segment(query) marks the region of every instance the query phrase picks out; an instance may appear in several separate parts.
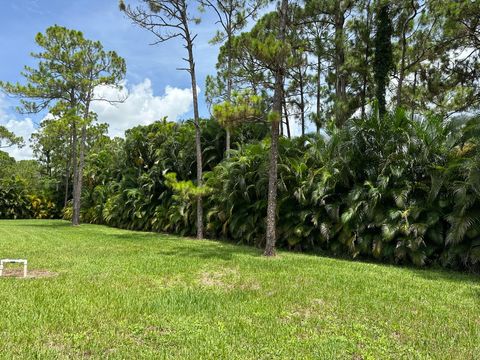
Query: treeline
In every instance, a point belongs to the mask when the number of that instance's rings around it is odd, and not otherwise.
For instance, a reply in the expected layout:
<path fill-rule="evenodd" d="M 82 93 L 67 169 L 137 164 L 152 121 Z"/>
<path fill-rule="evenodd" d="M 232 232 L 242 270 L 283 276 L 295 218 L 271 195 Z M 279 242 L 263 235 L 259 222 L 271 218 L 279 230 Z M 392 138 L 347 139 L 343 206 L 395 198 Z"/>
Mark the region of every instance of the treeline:
<path fill-rule="evenodd" d="M 457 268 L 478 269 L 480 262 L 480 177 L 479 118 L 446 121 L 437 117 L 429 117 L 421 121 L 411 120 L 405 112 L 400 111 L 381 120 L 375 116 L 348 121 L 344 127 L 322 135 L 313 134 L 293 139 L 282 138 L 279 144 L 278 225 L 278 245 L 283 248 L 313 251 L 321 250 L 336 255 L 379 259 L 383 261 L 422 266 L 436 264 Z M 97 153 L 91 153 L 86 167 L 83 217 L 85 221 L 130 229 L 169 232 L 185 235 L 194 235 L 196 230 L 196 198 L 190 180 L 194 178 L 195 168 L 194 128 L 191 122 L 182 124 L 162 121 L 148 126 L 140 126 L 128 131 L 124 141 L 111 141 Z M 215 121 L 203 121 L 204 170 L 204 204 L 207 236 L 257 246 L 265 246 L 269 148 L 270 139 L 261 139 L 265 134 L 265 128 L 254 131 L 247 125 L 240 136 L 232 138 L 236 148 L 223 160 L 224 133 Z"/>
<path fill-rule="evenodd" d="M 106 125 L 97 123 L 91 108 L 97 86 L 119 87 L 126 72 L 125 61 L 114 52 L 104 50 L 101 43 L 86 39 L 80 32 L 55 26 L 36 36 L 38 68 L 27 67 L 24 73 L 26 85 L 0 82 L 0 89 L 22 98 L 22 111 L 33 112 L 47 108 L 53 116 L 43 122 L 33 138 L 35 153 L 45 180 L 44 191 L 74 224 L 85 221 L 135 229 L 214 237 L 265 247 L 264 255 L 275 255 L 275 246 L 304 250 L 323 250 L 334 254 L 421 265 L 438 264 L 459 268 L 478 269 L 480 248 L 479 199 L 479 139 L 480 3 L 468 0 L 452 1 L 369 0 L 277 1 L 275 11 L 267 12 L 269 0 L 182 0 L 168 1 L 142 0 L 133 5 L 120 1 L 120 10 L 135 24 L 149 31 L 159 45 L 167 41 L 180 41 L 185 50 L 185 67 L 192 84 L 193 120 L 182 123 L 160 122 L 128 130 L 124 139 L 109 139 Z M 197 26 L 206 12 L 218 20 L 218 31 L 211 36 L 214 43 L 221 44 L 216 73 L 206 79 L 205 94 L 213 119 L 202 120 L 199 114 L 195 54 Z M 14 135 L 0 132 L 0 141 L 18 142 Z M 302 136 L 294 137 L 292 128 L 297 122 Z"/>
<path fill-rule="evenodd" d="M 62 207 L 59 207 L 56 200 L 55 180 L 45 174 L 44 169 L 38 161 L 34 160 L 27 160 L 17 161 L 5 152 L 0 150 L 0 219 L 10 219 L 33 218 L 41 219 L 58 218 L 61 214 Z"/>
<path fill-rule="evenodd" d="M 335 255 L 378 259 L 384 261 L 422 266 L 436 264 L 459 269 L 480 270 L 480 121 L 478 117 L 447 120 L 431 116 L 420 121 L 411 119 L 405 112 L 399 111 L 382 119 L 377 116 L 348 120 L 346 126 L 328 132 L 290 139 L 283 137 L 279 142 L 278 246 L 299 251 L 323 251 Z M 196 177 L 194 127 L 193 122 L 177 123 L 164 120 L 147 126 L 139 126 L 127 131 L 125 139 L 95 136 L 85 166 L 82 217 L 83 221 L 129 229 L 167 232 L 193 236 L 196 232 L 196 187 L 192 181 Z M 266 123 L 246 124 L 237 130 L 231 140 L 235 148 L 231 150 L 228 158 L 224 158 L 225 133 L 216 120 L 201 120 L 205 184 L 201 195 L 205 201 L 206 236 L 262 247 L 265 243 L 265 215 L 267 204 L 268 169 L 270 142 Z M 37 217 L 44 218 L 56 216 L 62 203 L 60 182 L 55 182 L 55 168 L 41 167 L 36 161 L 18 162 L 4 156 L 2 164 L 9 163 L 10 168 L 2 174 L 0 210 L 3 218 Z M 42 195 L 48 205 L 31 206 L 42 196 L 31 197 L 35 192 Z M 67 220 L 72 215 L 70 202 L 62 212 Z M 45 199 L 57 196 L 57 207 Z"/>
<path fill-rule="evenodd" d="M 221 30 L 223 42 L 217 62 L 217 74 L 207 78 L 207 98 L 213 107 L 226 101 L 236 104 L 236 100 L 232 93 L 248 90 L 256 94 L 264 94 L 271 103 L 275 82 L 275 68 L 280 63 L 283 76 L 281 132 L 290 137 L 292 123 L 299 123 L 302 135 L 307 132 L 311 120 L 319 130 L 332 121 L 340 128 L 351 116 L 364 117 L 371 109 L 372 101 L 377 100 L 389 109 L 403 107 L 412 118 L 433 114 L 449 116 L 480 107 L 480 90 L 478 82 L 480 48 L 480 6 L 477 1 L 399 0 L 395 1 L 367 0 L 346 1 L 340 0 L 313 0 L 297 1 L 289 0 L 286 15 L 279 9 L 259 18 L 249 32 Z M 282 45 L 275 42 L 282 16 L 286 17 L 285 38 Z M 252 10 L 260 1 L 246 1 L 246 8 Z M 232 2 L 227 0 L 216 4 Z"/>

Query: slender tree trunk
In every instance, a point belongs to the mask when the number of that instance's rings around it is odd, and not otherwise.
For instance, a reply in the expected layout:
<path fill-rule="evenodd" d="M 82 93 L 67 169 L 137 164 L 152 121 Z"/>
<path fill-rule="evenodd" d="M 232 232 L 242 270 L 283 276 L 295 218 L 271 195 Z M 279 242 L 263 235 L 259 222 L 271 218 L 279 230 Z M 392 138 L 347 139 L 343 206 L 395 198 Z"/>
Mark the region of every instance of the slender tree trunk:
<path fill-rule="evenodd" d="M 283 86 L 283 76 L 284 70 L 282 64 L 275 70 L 275 85 L 273 106 L 273 110 L 276 114 L 276 118 L 273 119 L 271 125 L 271 144 L 270 153 L 269 176 L 268 194 L 267 217 L 267 221 L 266 244 L 264 254 L 266 256 L 272 256 L 276 255 L 276 251 L 275 247 L 276 241 L 276 223 L 277 201 L 277 173 L 279 126 L 281 120 L 282 108 Z M 288 0 L 282 0 L 279 11 L 280 17 L 280 24 L 278 38 L 282 43 L 285 40 L 287 15 L 288 9 Z"/>
<path fill-rule="evenodd" d="M 76 179 L 74 180 L 73 201 L 73 225 L 80 225 L 81 201 L 82 190 L 83 182 L 83 172 L 85 160 L 85 152 L 87 132 L 87 125 L 89 114 L 90 103 L 88 101 L 85 105 L 82 128 L 81 129 L 81 136 L 79 154 L 79 158 L 78 165 L 76 171 Z"/>
<path fill-rule="evenodd" d="M 65 185 L 65 192 L 64 205 L 64 209 L 67 206 L 69 197 L 69 184 L 71 173 L 72 161 L 73 157 L 72 140 L 72 133 L 70 133 L 69 144 L 69 149 L 70 157 L 67 156 L 66 163 L 65 174 L 66 178 Z"/>
<path fill-rule="evenodd" d="M 79 225 L 79 216 L 77 216 L 75 203 L 76 199 L 75 196 L 75 192 L 78 181 L 79 174 L 78 169 L 78 163 L 77 154 L 78 142 L 77 123 L 77 119 L 75 118 L 72 123 L 72 154 L 73 180 L 73 206 L 72 225 Z"/>
<path fill-rule="evenodd" d="M 319 120 L 320 122 L 321 102 L 321 58 L 320 54 L 317 54 L 317 81 L 316 102 L 316 112 L 317 118 L 316 125 L 317 133 L 318 133 L 320 129 L 320 125 Z"/>
<path fill-rule="evenodd" d="M 65 185 L 65 192 L 64 203 L 64 207 L 66 207 L 68 203 L 69 193 L 69 183 L 70 175 L 71 159 L 67 159 L 65 172 L 66 176 Z"/>
<path fill-rule="evenodd" d="M 363 80 L 361 95 L 361 118 L 364 119 L 365 117 L 366 111 L 365 111 L 367 99 L 368 72 L 370 68 L 369 64 L 370 50 L 370 38 L 366 39 L 365 58 L 364 57 L 365 64 L 365 68 L 363 73 L 363 77 L 362 82 Z M 366 25 L 368 34 L 370 34 L 371 28 L 370 30 L 371 18 L 371 13 L 370 9 L 371 3 L 369 0 L 366 5 L 367 7 L 367 12 Z"/>
<path fill-rule="evenodd" d="M 411 119 L 413 122 L 415 115 L 415 102 L 417 83 L 417 72 L 415 69 L 414 76 L 413 91 L 412 95 L 411 110 Z"/>
<path fill-rule="evenodd" d="M 230 103 L 232 100 L 232 89 L 233 87 L 231 74 L 232 72 L 232 61 L 231 40 L 232 36 L 231 29 L 229 29 L 227 36 L 227 49 L 228 53 L 227 74 L 227 99 Z M 230 157 L 229 152 L 231 148 L 231 133 L 229 128 L 227 125 L 226 130 L 226 156 L 228 159 L 229 155 Z"/>
<path fill-rule="evenodd" d="M 231 148 L 231 133 L 228 127 L 226 129 L 226 158 L 228 158 L 230 157 L 229 152 Z"/>
<path fill-rule="evenodd" d="M 406 34 L 404 33 L 403 32 L 402 39 L 401 64 L 400 65 L 398 80 L 397 95 L 396 103 L 397 101 L 397 107 L 400 107 L 402 104 L 402 93 L 405 69 L 406 47 L 407 45 Z"/>
<path fill-rule="evenodd" d="M 407 35 L 409 23 L 414 20 L 417 15 L 417 10 L 413 1 L 411 4 L 413 13 L 409 16 L 404 24 L 402 29 L 401 42 L 401 61 L 398 80 L 397 95 L 397 107 L 402 107 L 402 98 L 403 84 L 405 76 L 406 66 L 407 39 Z"/>
<path fill-rule="evenodd" d="M 67 161 L 66 173 L 65 190 L 64 204 L 64 208 L 66 207 L 68 203 L 69 187 L 70 169 L 68 162 Z"/>
<path fill-rule="evenodd" d="M 336 97 L 335 102 L 335 119 L 338 127 L 342 127 L 346 119 L 345 107 L 346 105 L 346 76 L 344 67 L 345 63 L 344 34 L 345 13 L 344 12 L 341 1 L 336 1 L 335 18 L 335 70 L 336 76 L 335 93 Z"/>
<path fill-rule="evenodd" d="M 271 124 L 271 145 L 270 152 L 269 175 L 268 195 L 267 218 L 267 222 L 266 245 L 264 253 L 265 256 L 275 256 L 276 254 L 275 246 L 276 240 L 276 217 L 277 195 L 277 172 L 278 150 L 279 128 L 279 120 L 273 120 Z M 276 107 L 277 116 L 281 118 L 281 102 L 278 110 L 278 103 Z M 276 99 L 275 102 L 280 102 L 281 100 Z M 276 93 L 275 98 L 280 97 Z M 279 92 L 276 88 L 275 93 Z"/>
<path fill-rule="evenodd" d="M 289 121 L 289 117 L 288 113 L 287 104 L 285 99 L 283 96 L 283 105 L 285 121 L 285 125 L 287 133 L 287 136 L 290 140 L 291 136 Z"/>
<path fill-rule="evenodd" d="M 50 151 L 47 151 L 45 155 L 46 159 L 46 166 L 47 174 L 50 178 L 52 174 L 51 162 L 50 157 Z"/>
<path fill-rule="evenodd" d="M 187 44 L 189 68 L 189 72 L 191 76 L 192 90 L 194 113 L 195 135 L 196 154 L 197 176 L 197 186 L 202 187 L 202 160 L 201 137 L 200 121 L 199 117 L 198 100 L 195 67 L 193 52 L 193 43 L 187 28 Z M 203 204 L 202 197 L 198 195 L 197 200 L 197 239 L 203 239 Z M 184 24 L 188 24 L 187 20 Z"/>
<path fill-rule="evenodd" d="M 305 109 L 304 90 L 304 86 L 303 71 L 300 65 L 299 70 L 299 80 L 300 96 L 300 100 L 301 120 L 301 133 L 303 137 L 305 134 Z"/>
<path fill-rule="evenodd" d="M 81 135 L 79 155 L 79 160 L 77 168 L 77 172 L 76 181 L 74 184 L 73 205 L 73 225 L 80 225 L 81 200 L 82 189 L 83 179 L 83 171 L 85 158 L 86 128 L 86 124 L 83 124 L 81 131 Z"/>

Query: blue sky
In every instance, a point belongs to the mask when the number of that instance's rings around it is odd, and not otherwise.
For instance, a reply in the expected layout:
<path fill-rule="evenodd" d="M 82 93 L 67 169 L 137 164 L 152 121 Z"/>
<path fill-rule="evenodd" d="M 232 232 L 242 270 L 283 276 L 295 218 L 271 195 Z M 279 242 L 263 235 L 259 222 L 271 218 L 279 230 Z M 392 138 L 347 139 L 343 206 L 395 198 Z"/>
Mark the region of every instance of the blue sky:
<path fill-rule="evenodd" d="M 44 31 L 47 27 L 55 24 L 81 30 L 87 38 L 101 41 L 106 50 L 114 50 L 127 61 L 127 89 L 132 100 L 120 109 L 98 107 L 99 119 L 112 124 L 118 119 L 120 125 L 113 134 L 117 135 L 128 126 L 151 122 L 154 117 L 159 118 L 163 115 L 178 119 L 191 117 L 191 102 L 189 98 L 190 80 L 189 73 L 175 69 L 184 66 L 182 59 L 185 55 L 185 50 L 177 40 L 154 46 L 149 45 L 154 39 L 150 33 L 134 25 L 118 9 L 118 0 L 18 0 L 2 2 L 2 10 L 0 14 L 0 79 L 4 81 L 22 81 L 20 74 L 24 65 L 35 65 L 29 53 L 36 50 L 34 39 L 36 33 Z M 194 28 L 198 35 L 195 51 L 198 82 L 200 89 L 200 114 L 208 117 L 209 113 L 203 97 L 203 92 L 206 74 L 214 74 L 218 48 L 209 44 L 209 39 L 215 35 L 216 26 L 213 15 L 206 13 L 202 19 L 202 23 Z M 27 116 L 15 113 L 15 100 L 2 95 L 0 99 L 0 124 L 6 124 L 20 135 L 26 136 L 32 127 L 36 127 L 45 114 Z M 28 149 L 11 149 L 11 154 L 18 158 L 29 157 Z M 123 117 L 127 114 L 135 114 L 131 120 Z"/>

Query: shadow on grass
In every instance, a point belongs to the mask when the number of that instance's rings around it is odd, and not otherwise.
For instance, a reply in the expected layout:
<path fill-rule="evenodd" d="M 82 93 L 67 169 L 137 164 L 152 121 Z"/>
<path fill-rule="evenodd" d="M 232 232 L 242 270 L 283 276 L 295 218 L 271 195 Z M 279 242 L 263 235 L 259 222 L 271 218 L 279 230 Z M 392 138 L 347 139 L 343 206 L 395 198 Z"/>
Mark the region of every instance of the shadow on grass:
<path fill-rule="evenodd" d="M 261 251 L 257 248 L 214 239 L 197 240 L 191 237 L 187 237 L 165 233 L 146 232 L 124 229 L 113 228 L 100 225 L 106 229 L 114 229 L 120 233 L 102 233 L 103 237 L 108 239 L 126 241 L 132 243 L 136 243 L 144 241 L 164 243 L 168 243 L 171 246 L 167 249 L 154 250 L 160 255 L 186 257 L 202 259 L 219 259 L 228 261 L 236 254 L 246 255 L 254 257 L 261 257 Z M 355 260 L 345 257 L 338 257 L 321 251 L 303 252 L 302 255 L 311 259 L 318 258 L 328 258 L 336 261 L 361 264 L 374 264 L 389 269 L 401 269 L 407 273 L 432 281 L 439 280 L 457 283 L 468 283 L 474 285 L 480 285 L 480 278 L 479 274 L 475 274 L 440 268 L 441 267 L 417 268 L 410 266 L 404 266 L 373 261 L 370 259 L 359 259 Z M 2 222 L 15 226 L 22 226 L 35 227 L 49 229 L 82 229 L 81 225 L 79 228 L 73 227 L 69 221 L 59 220 L 2 220 Z M 480 299 L 480 289 L 477 293 Z M 128 233 L 123 233 L 120 231 L 128 231 Z"/>
<path fill-rule="evenodd" d="M 231 260 L 235 254 L 243 255 L 247 255 L 255 257 L 260 257 L 261 253 L 258 249 L 241 245 L 236 245 L 217 240 L 212 240 L 208 239 L 200 240 L 193 238 L 161 233 L 148 233 L 136 232 L 133 234 L 104 234 L 105 237 L 112 238 L 112 241 L 119 240 L 131 243 L 136 243 L 145 241 L 158 243 L 159 245 L 168 244 L 168 248 L 156 248 L 154 251 L 158 254 L 164 256 L 187 257 L 201 259 L 212 259 Z"/>
<path fill-rule="evenodd" d="M 469 273 L 456 271 L 447 269 L 435 268 L 426 268 L 422 269 L 414 268 L 405 268 L 408 272 L 414 275 L 422 278 L 426 280 L 430 280 L 434 281 L 439 280 L 445 281 L 453 283 L 458 283 L 474 285 L 480 286 L 480 278 L 479 274 Z M 477 292 L 480 298 L 480 289 L 478 289 Z"/>
<path fill-rule="evenodd" d="M 0 220 L 6 223 L 11 226 L 38 228 L 52 229 L 59 228 L 74 228 L 70 222 L 63 220 L 37 220 L 31 219 L 33 220 Z"/>
<path fill-rule="evenodd" d="M 435 265 L 424 267 L 417 267 L 411 264 L 397 264 L 385 262 L 369 258 L 359 258 L 353 259 L 347 256 L 336 256 L 322 250 L 319 251 L 303 252 L 294 252 L 297 254 L 301 254 L 310 258 L 318 257 L 340 262 L 344 264 L 369 264 L 378 266 L 386 270 L 396 270 L 403 271 L 414 276 L 422 277 L 427 280 L 440 280 L 457 283 L 470 283 L 473 285 L 480 285 L 480 273 L 471 272 L 456 270 L 448 268 L 443 268 L 439 265 Z"/>

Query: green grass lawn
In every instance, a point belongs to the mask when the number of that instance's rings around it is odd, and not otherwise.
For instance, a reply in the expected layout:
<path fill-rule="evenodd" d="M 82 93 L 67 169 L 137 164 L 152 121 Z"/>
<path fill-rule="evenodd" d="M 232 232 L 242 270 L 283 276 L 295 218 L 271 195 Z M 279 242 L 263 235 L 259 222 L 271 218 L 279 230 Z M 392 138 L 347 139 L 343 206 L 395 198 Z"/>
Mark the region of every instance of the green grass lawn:
<path fill-rule="evenodd" d="M 478 359 L 480 355 L 480 277 L 451 272 L 396 267 L 282 252 L 274 259 L 263 258 L 259 250 L 211 241 L 201 241 L 160 234 L 133 232 L 91 225 L 73 228 L 63 221 L 0 221 L 0 258 L 27 258 L 34 277 L 27 279 L 7 277 L 0 279 L 0 357 L 29 359 L 100 358 L 270 359 L 274 358 L 297 359 Z"/>

